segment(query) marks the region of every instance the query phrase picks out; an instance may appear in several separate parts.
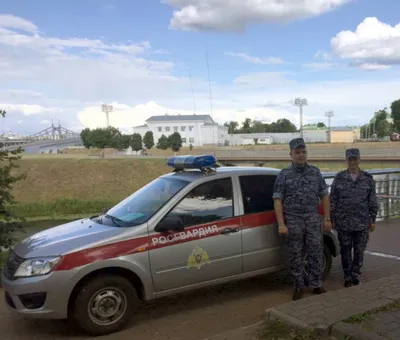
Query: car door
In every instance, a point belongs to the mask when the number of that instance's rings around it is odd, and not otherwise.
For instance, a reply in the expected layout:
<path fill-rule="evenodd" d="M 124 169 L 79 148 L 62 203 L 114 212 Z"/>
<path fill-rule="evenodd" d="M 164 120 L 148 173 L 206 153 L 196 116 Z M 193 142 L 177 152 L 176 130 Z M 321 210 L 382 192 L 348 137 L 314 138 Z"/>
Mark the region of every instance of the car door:
<path fill-rule="evenodd" d="M 227 177 L 210 180 L 198 185 L 192 190 L 164 216 L 160 223 L 167 219 L 171 221 L 178 218 L 183 222 L 184 230 L 178 232 L 160 233 L 153 231 L 151 235 L 151 251 L 149 252 L 152 276 L 155 288 L 158 293 L 186 287 L 192 285 L 199 285 L 203 283 L 242 273 L 242 253 L 240 221 L 240 217 L 235 216 L 235 204 L 232 177 Z"/>
<path fill-rule="evenodd" d="M 272 196 L 276 175 L 263 175 L 257 174 L 255 175 L 245 175 L 239 176 L 240 188 L 242 196 L 241 205 L 242 247 L 243 245 L 243 268 L 244 272 L 248 272 L 265 269 L 273 269 L 276 267 L 285 265 L 287 260 L 287 252 L 284 241 L 284 236 L 281 236 L 278 231 Z"/>

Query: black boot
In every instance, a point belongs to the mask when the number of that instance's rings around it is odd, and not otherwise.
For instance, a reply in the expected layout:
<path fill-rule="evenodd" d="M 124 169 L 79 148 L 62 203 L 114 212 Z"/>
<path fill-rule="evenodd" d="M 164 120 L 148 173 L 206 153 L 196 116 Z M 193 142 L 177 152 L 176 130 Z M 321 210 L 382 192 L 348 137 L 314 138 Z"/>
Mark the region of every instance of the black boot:
<path fill-rule="evenodd" d="M 303 297 L 304 291 L 303 293 L 303 289 L 299 288 L 296 288 L 294 291 L 293 297 L 293 301 L 299 300 Z"/>
<path fill-rule="evenodd" d="M 353 284 L 353 282 L 349 280 L 345 280 L 344 285 L 346 287 L 351 287 Z"/>
<path fill-rule="evenodd" d="M 321 286 L 322 287 L 314 288 L 313 290 L 313 294 L 321 294 L 326 293 L 326 290 Z"/>

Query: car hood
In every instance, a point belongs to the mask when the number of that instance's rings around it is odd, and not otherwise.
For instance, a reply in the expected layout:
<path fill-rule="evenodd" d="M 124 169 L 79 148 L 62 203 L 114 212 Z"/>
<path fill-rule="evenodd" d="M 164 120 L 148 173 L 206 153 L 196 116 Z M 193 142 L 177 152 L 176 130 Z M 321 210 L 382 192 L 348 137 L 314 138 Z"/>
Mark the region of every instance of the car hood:
<path fill-rule="evenodd" d="M 23 258 L 27 258 L 47 256 L 53 256 L 62 254 L 92 243 L 112 237 L 116 236 L 125 231 L 125 228 L 121 228 L 117 227 L 99 224 L 92 220 L 88 219 L 79 220 L 60 225 L 40 232 L 28 237 L 15 247 L 14 250 L 17 255 Z"/>

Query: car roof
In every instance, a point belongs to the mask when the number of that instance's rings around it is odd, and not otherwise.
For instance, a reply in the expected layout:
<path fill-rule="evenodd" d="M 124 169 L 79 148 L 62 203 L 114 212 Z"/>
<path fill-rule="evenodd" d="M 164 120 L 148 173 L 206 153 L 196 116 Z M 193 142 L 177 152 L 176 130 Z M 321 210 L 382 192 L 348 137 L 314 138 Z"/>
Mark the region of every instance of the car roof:
<path fill-rule="evenodd" d="M 281 170 L 276 168 L 259 167 L 249 166 L 225 166 L 223 167 L 213 168 L 214 173 L 212 174 L 215 176 L 228 174 L 243 175 L 248 175 L 257 174 L 270 175 L 274 176 L 278 175 Z M 167 178 L 173 178 L 193 182 L 201 178 L 209 176 L 206 172 L 196 169 L 186 169 L 182 171 L 173 172 L 166 174 L 160 177 Z"/>

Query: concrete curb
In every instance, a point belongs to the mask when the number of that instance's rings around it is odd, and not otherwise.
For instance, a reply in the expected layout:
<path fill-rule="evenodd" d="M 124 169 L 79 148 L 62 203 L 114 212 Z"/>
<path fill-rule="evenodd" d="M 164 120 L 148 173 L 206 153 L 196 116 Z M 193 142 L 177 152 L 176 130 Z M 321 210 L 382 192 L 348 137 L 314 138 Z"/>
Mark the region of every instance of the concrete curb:
<path fill-rule="evenodd" d="M 269 321 L 281 321 L 286 324 L 292 327 L 300 329 L 308 329 L 312 326 L 299 320 L 291 316 L 279 311 L 274 308 L 270 308 L 266 310 L 266 319 Z"/>
<path fill-rule="evenodd" d="M 346 323 L 340 322 L 332 326 L 332 330 L 330 335 L 335 339 L 340 340 L 349 340 L 347 339 L 356 340 L 387 340 L 387 338 L 379 335 L 373 332 L 368 332 L 361 328 L 353 324 Z"/>
<path fill-rule="evenodd" d="M 306 323 L 291 316 L 285 313 L 279 311 L 273 308 L 271 308 L 266 310 L 266 316 L 267 320 L 272 321 L 277 320 L 275 321 L 280 321 L 291 327 L 297 329 L 308 330 L 312 330 L 316 332 L 320 336 L 329 336 L 331 331 L 331 325 L 321 324 L 313 325 Z"/>

